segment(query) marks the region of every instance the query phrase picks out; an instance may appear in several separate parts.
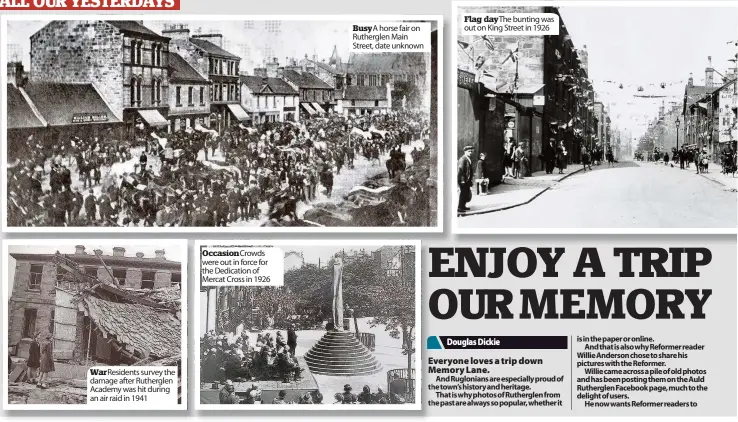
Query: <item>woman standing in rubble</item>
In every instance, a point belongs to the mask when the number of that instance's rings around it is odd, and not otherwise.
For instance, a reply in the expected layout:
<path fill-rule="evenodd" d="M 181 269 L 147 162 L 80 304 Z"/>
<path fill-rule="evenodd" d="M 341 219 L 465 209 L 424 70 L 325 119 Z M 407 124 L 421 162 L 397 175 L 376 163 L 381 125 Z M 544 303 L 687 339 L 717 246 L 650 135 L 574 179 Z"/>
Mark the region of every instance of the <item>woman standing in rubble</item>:
<path fill-rule="evenodd" d="M 48 379 L 48 373 L 55 371 L 53 355 L 53 333 L 48 333 L 45 340 L 41 346 L 40 370 L 41 374 L 38 381 L 41 388 L 48 388 L 46 383 Z"/>
<path fill-rule="evenodd" d="M 29 382 L 33 384 L 37 382 L 39 375 L 38 371 L 40 366 L 40 349 L 39 338 L 42 332 L 37 331 L 34 336 L 30 345 L 29 350 L 29 356 L 27 361 L 28 373 L 28 378 Z"/>

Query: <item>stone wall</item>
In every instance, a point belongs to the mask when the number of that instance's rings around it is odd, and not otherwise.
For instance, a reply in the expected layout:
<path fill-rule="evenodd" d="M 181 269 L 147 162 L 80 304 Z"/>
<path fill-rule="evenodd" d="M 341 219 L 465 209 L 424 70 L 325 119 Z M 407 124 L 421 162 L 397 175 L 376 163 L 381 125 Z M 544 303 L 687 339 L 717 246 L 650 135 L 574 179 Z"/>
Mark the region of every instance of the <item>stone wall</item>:
<path fill-rule="evenodd" d="M 133 77 L 141 79 L 141 102 L 139 107 L 163 107 L 168 105 L 169 86 L 168 73 L 167 69 L 168 65 L 169 44 L 154 41 L 125 37 L 123 41 L 123 80 L 123 107 L 130 107 L 131 103 L 131 84 Z M 131 55 L 132 45 L 134 43 L 142 42 L 141 63 L 133 64 Z M 153 80 L 157 80 L 161 82 L 161 93 L 160 102 L 152 101 L 152 90 L 154 89 Z M 152 50 L 158 46 L 162 46 L 160 65 L 156 67 L 152 67 L 153 63 Z"/>
<path fill-rule="evenodd" d="M 170 87 L 168 99 L 169 111 L 170 115 L 188 114 L 201 113 L 205 114 L 210 112 L 210 108 L 209 87 L 207 83 L 195 84 L 183 82 L 173 83 Z M 188 104 L 188 91 L 190 87 L 193 88 L 192 104 Z M 180 87 L 180 104 L 177 103 L 177 88 Z M 203 99 L 200 95 L 200 88 L 203 88 Z"/>
<path fill-rule="evenodd" d="M 43 265 L 40 290 L 28 290 L 32 262 L 17 262 L 12 294 L 9 306 L 9 321 L 8 344 L 13 345 L 20 341 L 23 333 L 25 309 L 36 309 L 36 330 L 46 333 L 50 329 L 51 315 L 54 310 L 56 277 L 56 270 L 54 265 L 50 263 L 32 263 Z"/>
<path fill-rule="evenodd" d="M 123 63 L 123 34 L 114 27 L 102 21 L 53 21 L 31 36 L 30 41 L 31 62 L 30 81 L 48 82 L 85 83 L 94 82 L 115 113 L 120 116 L 124 106 L 123 85 L 124 79 L 121 63 Z"/>
<path fill-rule="evenodd" d="M 204 78 L 209 80 L 209 55 L 205 52 L 187 40 L 183 39 L 171 39 L 169 49 L 178 54 L 188 63 Z"/>

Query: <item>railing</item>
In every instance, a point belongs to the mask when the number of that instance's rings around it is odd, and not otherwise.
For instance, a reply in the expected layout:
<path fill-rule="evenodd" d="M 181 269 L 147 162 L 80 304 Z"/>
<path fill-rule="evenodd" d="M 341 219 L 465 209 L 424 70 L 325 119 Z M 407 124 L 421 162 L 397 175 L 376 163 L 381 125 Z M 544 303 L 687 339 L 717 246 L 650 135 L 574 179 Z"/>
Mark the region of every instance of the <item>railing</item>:
<path fill-rule="evenodd" d="M 387 391 L 391 398 L 391 402 L 394 400 L 392 394 L 397 394 L 404 399 L 406 403 L 415 403 L 415 369 L 412 369 L 408 377 L 408 372 L 407 368 L 401 368 L 399 369 L 394 369 L 387 372 Z M 397 380 L 401 380 L 400 388 L 404 389 L 404 391 L 397 392 L 398 387 L 393 388 L 392 383 L 396 381 L 395 376 L 397 376 Z"/>
<path fill-rule="evenodd" d="M 367 333 L 361 332 L 363 333 L 358 333 L 358 338 L 363 345 L 369 349 L 369 350 L 374 351 L 376 347 L 376 341 L 375 334 L 371 333 Z"/>

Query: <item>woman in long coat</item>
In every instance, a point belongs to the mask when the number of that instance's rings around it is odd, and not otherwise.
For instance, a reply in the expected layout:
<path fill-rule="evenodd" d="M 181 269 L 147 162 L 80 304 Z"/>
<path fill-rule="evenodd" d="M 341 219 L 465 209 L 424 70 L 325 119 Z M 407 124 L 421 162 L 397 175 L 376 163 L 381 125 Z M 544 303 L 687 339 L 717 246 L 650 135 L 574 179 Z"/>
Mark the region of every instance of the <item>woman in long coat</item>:
<path fill-rule="evenodd" d="M 563 141 L 559 141 L 561 142 L 557 148 L 557 152 L 556 156 L 557 160 L 557 166 L 559 170 L 559 174 L 563 174 L 563 170 L 566 168 L 567 160 L 566 158 L 567 154 Z"/>
<path fill-rule="evenodd" d="M 41 375 L 39 379 L 39 384 L 41 388 L 48 388 L 46 383 L 48 379 L 48 374 L 55 370 L 53 354 L 53 334 L 49 333 L 46 337 L 46 339 L 41 346 L 41 350 L 40 369 Z"/>
<path fill-rule="evenodd" d="M 34 336 L 30 345 L 29 350 L 29 356 L 27 361 L 28 373 L 28 378 L 30 383 L 36 383 L 39 376 L 38 372 L 40 365 L 41 352 L 40 345 L 38 341 L 41 333 L 37 331 Z"/>

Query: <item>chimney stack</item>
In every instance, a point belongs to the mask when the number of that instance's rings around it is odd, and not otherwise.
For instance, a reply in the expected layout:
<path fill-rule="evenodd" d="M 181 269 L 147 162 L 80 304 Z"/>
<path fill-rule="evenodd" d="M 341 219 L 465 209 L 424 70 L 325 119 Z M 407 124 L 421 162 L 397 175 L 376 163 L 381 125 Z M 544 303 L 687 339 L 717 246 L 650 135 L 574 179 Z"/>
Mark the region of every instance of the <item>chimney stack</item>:
<path fill-rule="evenodd" d="M 156 259 L 165 260 L 166 260 L 165 255 L 165 250 L 161 249 L 160 250 L 156 250 L 155 253 Z"/>
<path fill-rule="evenodd" d="M 75 254 L 80 255 L 86 254 L 85 249 L 86 249 L 85 246 L 81 245 L 77 245 L 76 247 L 75 245 Z"/>
<path fill-rule="evenodd" d="M 177 40 L 181 41 L 184 40 L 189 40 L 190 36 L 190 31 L 187 24 L 181 23 L 183 24 L 176 24 L 166 25 L 162 31 L 162 35 L 176 41 Z"/>
<path fill-rule="evenodd" d="M 21 61 L 15 62 L 7 62 L 7 81 L 17 87 L 23 87 L 24 71 L 24 67 Z"/>
<path fill-rule="evenodd" d="M 689 75 L 687 86 L 689 87 L 693 87 L 693 75 L 690 71 L 690 77 Z"/>
<path fill-rule="evenodd" d="M 99 256 L 103 256 L 103 251 L 100 249 L 96 249 L 94 250 L 95 254 L 95 255 Z"/>
<path fill-rule="evenodd" d="M 114 247 L 113 250 L 113 256 L 116 257 L 124 257 L 125 255 L 125 248 L 121 247 Z"/>
<path fill-rule="evenodd" d="M 197 34 L 193 35 L 193 38 L 197 38 L 206 40 L 218 46 L 219 48 L 223 48 L 223 36 L 222 34 L 214 33 L 211 33 L 207 34 Z"/>
<path fill-rule="evenodd" d="M 137 252 L 136 254 L 136 258 L 144 258 L 144 253 L 140 252 Z"/>
<path fill-rule="evenodd" d="M 706 69 L 705 70 L 705 88 L 709 88 L 713 87 L 713 83 L 714 69 L 712 68 L 711 61 L 711 56 L 708 56 L 708 65 Z"/>

